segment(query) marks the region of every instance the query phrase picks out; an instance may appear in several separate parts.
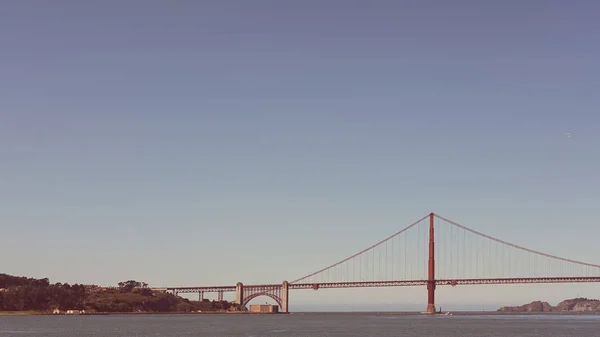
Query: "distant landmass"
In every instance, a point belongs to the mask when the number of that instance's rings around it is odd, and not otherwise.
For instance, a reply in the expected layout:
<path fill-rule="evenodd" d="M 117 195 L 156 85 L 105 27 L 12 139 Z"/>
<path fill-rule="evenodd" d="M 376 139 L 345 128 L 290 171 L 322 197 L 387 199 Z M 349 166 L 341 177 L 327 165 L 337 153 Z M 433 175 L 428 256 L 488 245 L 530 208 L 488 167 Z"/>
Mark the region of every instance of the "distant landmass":
<path fill-rule="evenodd" d="M 596 299 L 578 298 L 568 299 L 561 302 L 555 306 L 550 305 L 548 302 L 536 301 L 520 306 L 504 306 L 497 310 L 500 312 L 600 312 L 600 300 Z"/>
<path fill-rule="evenodd" d="M 152 291 L 146 283 L 133 280 L 121 282 L 116 287 L 102 287 L 94 285 L 87 285 L 60 283 L 51 284 L 47 278 L 38 279 L 14 276 L 6 274 L 0 274 L 0 312 L 65 313 L 69 314 L 92 313 L 131 313 L 190 312 L 245 311 L 245 309 L 237 304 L 226 301 L 194 301 L 167 293 Z"/>

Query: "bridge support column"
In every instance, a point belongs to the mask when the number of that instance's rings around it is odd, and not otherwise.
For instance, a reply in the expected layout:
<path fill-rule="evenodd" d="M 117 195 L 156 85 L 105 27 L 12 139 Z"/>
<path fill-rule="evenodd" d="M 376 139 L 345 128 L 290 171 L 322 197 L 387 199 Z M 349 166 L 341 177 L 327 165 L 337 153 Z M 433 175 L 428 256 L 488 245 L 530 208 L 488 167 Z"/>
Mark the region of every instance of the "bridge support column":
<path fill-rule="evenodd" d="M 223 301 L 223 291 L 218 291 L 218 301 Z"/>
<path fill-rule="evenodd" d="M 282 313 L 288 313 L 289 311 L 289 306 L 288 308 L 289 302 L 289 285 L 288 281 L 283 281 L 281 291 L 281 301 L 282 307 L 280 308 Z"/>
<path fill-rule="evenodd" d="M 241 305 L 243 304 L 244 294 L 244 287 L 242 283 L 240 282 L 238 282 L 236 286 L 236 299 L 235 303 Z"/>
<path fill-rule="evenodd" d="M 203 301 L 204 297 L 204 291 L 200 291 L 199 294 L 199 301 Z"/>
<path fill-rule="evenodd" d="M 435 273 L 435 262 L 434 255 L 435 257 L 434 240 L 434 213 L 430 213 L 429 218 L 430 218 L 429 235 L 429 249 L 428 272 L 428 280 L 427 284 L 428 296 L 428 303 L 426 312 L 432 314 L 436 313 L 435 302 L 435 290 L 436 286 Z"/>

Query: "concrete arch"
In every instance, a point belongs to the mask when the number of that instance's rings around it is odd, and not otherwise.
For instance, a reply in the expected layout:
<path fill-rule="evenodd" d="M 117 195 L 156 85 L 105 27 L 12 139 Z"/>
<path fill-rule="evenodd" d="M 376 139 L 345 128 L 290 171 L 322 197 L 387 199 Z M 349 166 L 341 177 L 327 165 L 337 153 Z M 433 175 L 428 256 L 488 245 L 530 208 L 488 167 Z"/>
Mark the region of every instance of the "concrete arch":
<path fill-rule="evenodd" d="M 249 295 L 250 296 L 244 298 L 242 305 L 244 307 L 246 307 L 250 301 L 256 298 L 261 296 L 265 296 L 270 298 L 274 300 L 278 305 L 281 310 L 283 307 L 281 298 L 279 296 L 266 292 L 258 292 L 260 293 L 256 293 Z"/>

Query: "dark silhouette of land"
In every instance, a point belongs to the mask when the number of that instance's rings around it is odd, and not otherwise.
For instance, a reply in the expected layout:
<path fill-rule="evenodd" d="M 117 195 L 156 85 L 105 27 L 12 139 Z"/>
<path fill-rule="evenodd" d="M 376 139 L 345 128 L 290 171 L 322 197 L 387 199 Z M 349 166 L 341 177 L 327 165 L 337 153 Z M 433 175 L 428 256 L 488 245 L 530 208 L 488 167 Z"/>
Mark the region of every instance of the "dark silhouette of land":
<path fill-rule="evenodd" d="M 81 312 L 90 313 L 170 313 L 203 312 L 241 312 L 246 310 L 238 305 L 227 301 L 194 301 L 170 294 L 152 291 L 146 283 L 132 280 L 120 283 L 115 287 L 101 287 L 93 285 L 87 285 L 60 283 L 51 284 L 47 278 L 39 279 L 20 277 L 4 274 L 0 274 L 0 312 L 65 313 Z"/>
<path fill-rule="evenodd" d="M 548 302 L 536 301 L 519 306 L 505 306 L 498 309 L 498 312 L 517 313 L 523 313 L 527 312 L 538 313 L 583 313 L 600 312 L 600 300 L 596 299 L 578 298 L 568 299 L 561 302 L 555 306 L 550 305 Z"/>

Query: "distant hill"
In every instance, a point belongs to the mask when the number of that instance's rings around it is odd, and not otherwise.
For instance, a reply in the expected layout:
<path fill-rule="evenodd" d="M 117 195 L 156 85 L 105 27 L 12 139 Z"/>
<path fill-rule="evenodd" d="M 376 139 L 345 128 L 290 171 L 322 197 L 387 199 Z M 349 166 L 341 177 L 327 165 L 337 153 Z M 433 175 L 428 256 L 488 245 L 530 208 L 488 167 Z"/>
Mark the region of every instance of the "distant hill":
<path fill-rule="evenodd" d="M 561 302 L 555 306 L 550 305 L 548 302 L 536 301 L 520 306 L 504 306 L 497 310 L 500 312 L 600 312 L 600 300 L 596 299 L 578 298 L 568 299 Z"/>
<path fill-rule="evenodd" d="M 245 311 L 239 305 L 225 301 L 193 301 L 170 294 L 152 291 L 146 283 L 132 280 L 120 283 L 115 287 L 105 288 L 93 285 L 67 284 L 57 283 L 51 284 L 47 278 L 39 279 L 0 274 L 0 311 L 29 311 L 46 312 L 58 309 L 62 311 L 71 310 L 86 310 L 86 312 L 181 312 L 204 311 Z"/>

